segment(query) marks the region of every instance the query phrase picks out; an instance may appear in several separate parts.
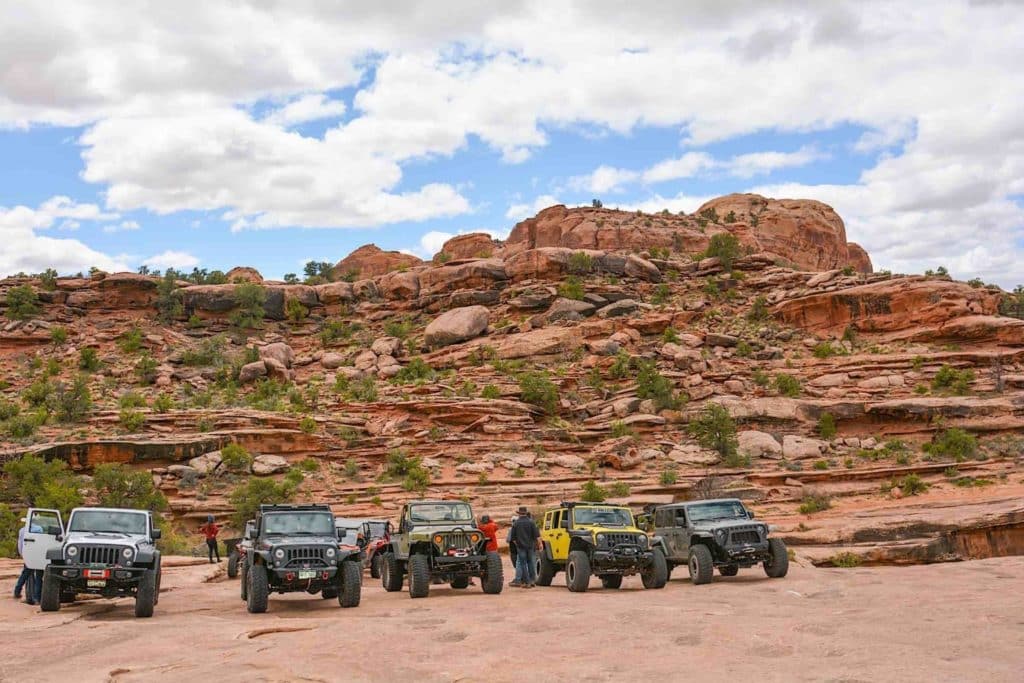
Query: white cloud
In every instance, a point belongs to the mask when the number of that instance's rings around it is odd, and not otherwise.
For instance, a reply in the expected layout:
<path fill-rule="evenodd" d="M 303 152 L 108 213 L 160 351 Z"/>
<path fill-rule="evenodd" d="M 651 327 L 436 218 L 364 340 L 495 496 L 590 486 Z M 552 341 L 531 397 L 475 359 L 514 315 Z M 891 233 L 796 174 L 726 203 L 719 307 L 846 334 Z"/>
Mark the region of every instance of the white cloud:
<path fill-rule="evenodd" d="M 679 157 L 662 161 L 647 169 L 642 174 L 642 178 L 645 183 L 652 183 L 683 178 L 688 178 L 696 176 L 701 172 L 715 167 L 717 163 L 711 155 L 703 152 L 689 152 Z"/>
<path fill-rule="evenodd" d="M 546 194 L 538 197 L 531 203 L 517 203 L 510 205 L 505 214 L 506 218 L 518 221 L 534 215 L 543 209 L 561 203 L 560 201 L 550 194 Z"/>
<path fill-rule="evenodd" d="M 64 196 L 54 196 L 35 209 L 21 205 L 10 208 L 0 206 L 0 244 L 4 245 L 0 252 L 0 277 L 22 272 L 39 272 L 52 267 L 62 274 L 88 270 L 92 265 L 108 271 L 128 270 L 123 258 L 110 256 L 94 250 L 76 239 L 52 238 L 37 233 L 50 227 L 63 218 L 62 226 L 81 221 L 95 221 L 116 218 L 115 214 L 104 213 L 96 204 L 79 204 Z"/>
<path fill-rule="evenodd" d="M 811 147 L 804 147 L 794 152 L 779 152 L 773 151 L 748 153 L 735 156 L 725 165 L 730 175 L 740 178 L 748 178 L 758 175 L 770 174 L 774 170 L 803 166 L 816 161 L 828 158 L 828 155 L 822 153 Z"/>
<path fill-rule="evenodd" d="M 170 268 L 181 269 L 186 269 L 193 268 L 199 265 L 200 261 L 198 258 L 186 252 L 173 250 L 167 250 L 158 254 L 152 256 L 142 261 L 141 264 L 151 268 L 162 269 Z"/>
<path fill-rule="evenodd" d="M 301 97 L 272 112 L 263 119 L 267 122 L 285 127 L 307 122 L 342 116 L 346 110 L 345 102 L 338 100 L 330 100 L 323 94 L 310 94 Z"/>
<path fill-rule="evenodd" d="M 588 175 L 570 178 L 568 185 L 571 189 L 580 190 L 596 193 L 618 192 L 623 189 L 623 185 L 635 182 L 641 176 L 637 172 L 605 165 L 601 165 Z"/>
<path fill-rule="evenodd" d="M 102 231 L 106 233 L 113 233 L 129 231 L 136 231 L 140 229 L 139 223 L 133 220 L 127 220 L 119 223 L 103 226 Z"/>

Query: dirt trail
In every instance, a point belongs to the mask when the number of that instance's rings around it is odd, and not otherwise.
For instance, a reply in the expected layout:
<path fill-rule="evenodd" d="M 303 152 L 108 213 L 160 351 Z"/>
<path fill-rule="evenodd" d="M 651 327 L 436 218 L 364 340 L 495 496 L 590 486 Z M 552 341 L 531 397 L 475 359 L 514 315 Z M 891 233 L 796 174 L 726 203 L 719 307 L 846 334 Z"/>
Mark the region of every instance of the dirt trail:
<path fill-rule="evenodd" d="M 0 664 L 0 681 L 74 681 L 231 680 L 268 681 L 509 681 L 523 678 L 523 670 L 511 662 L 518 657 L 533 680 L 715 680 L 747 678 L 772 681 L 1019 681 L 1024 661 L 1024 556 L 967 562 L 894 568 L 824 569 L 793 565 L 789 578 L 773 582 L 755 570 L 695 588 L 678 569 L 664 591 L 643 591 L 637 578 L 627 579 L 621 591 L 602 590 L 596 580 L 587 594 L 569 594 L 558 576 L 553 587 L 528 591 L 507 588 L 500 596 L 484 596 L 478 586 L 460 592 L 438 585 L 427 600 L 410 600 L 406 593 L 387 594 L 367 575 L 361 607 L 342 611 L 335 602 L 304 596 L 272 596 L 268 614 L 248 615 L 238 597 L 238 582 L 221 579 L 205 584 L 210 568 L 200 565 L 167 569 L 162 597 L 153 620 L 134 620 L 130 601 L 90 601 L 48 615 L 8 598 L 0 599 L 0 646 L 7 655 Z M 7 596 L 12 584 L 7 573 L 0 586 Z"/>

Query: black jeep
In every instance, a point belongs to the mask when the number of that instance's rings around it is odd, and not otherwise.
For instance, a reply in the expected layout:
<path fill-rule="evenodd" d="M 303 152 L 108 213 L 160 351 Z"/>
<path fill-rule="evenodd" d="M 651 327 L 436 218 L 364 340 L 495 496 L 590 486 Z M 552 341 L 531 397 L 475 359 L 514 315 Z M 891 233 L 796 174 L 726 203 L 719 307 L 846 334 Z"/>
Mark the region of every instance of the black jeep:
<path fill-rule="evenodd" d="M 269 593 L 304 592 L 321 595 L 325 599 L 337 598 L 341 607 L 358 607 L 361 593 L 361 567 L 358 551 L 341 549 L 335 531 L 334 517 L 328 505 L 261 505 L 254 526 L 251 544 L 240 559 L 241 593 L 250 613 L 266 612 Z"/>
<path fill-rule="evenodd" d="M 693 584 L 705 584 L 712 580 L 713 570 L 716 566 L 722 576 L 735 576 L 740 568 L 748 568 L 760 563 L 769 578 L 782 578 L 788 573 L 788 559 L 787 548 L 781 539 L 769 537 L 769 525 L 754 521 L 754 514 L 737 499 L 715 499 L 686 502 L 654 507 L 645 516 L 654 535 L 652 544 L 662 548 L 668 561 L 669 573 L 675 566 L 687 564 Z"/>

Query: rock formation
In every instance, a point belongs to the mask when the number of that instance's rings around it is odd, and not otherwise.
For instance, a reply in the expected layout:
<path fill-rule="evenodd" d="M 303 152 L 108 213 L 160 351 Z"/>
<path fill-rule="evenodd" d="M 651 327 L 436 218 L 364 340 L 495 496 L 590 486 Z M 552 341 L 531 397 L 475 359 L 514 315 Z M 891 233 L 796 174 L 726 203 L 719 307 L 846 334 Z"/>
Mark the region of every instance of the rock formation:
<path fill-rule="evenodd" d="M 418 266 L 423 262 L 414 256 L 396 251 L 384 251 L 372 243 L 358 248 L 336 264 L 330 273 L 334 279 L 361 279 L 377 277 L 396 270 Z"/>

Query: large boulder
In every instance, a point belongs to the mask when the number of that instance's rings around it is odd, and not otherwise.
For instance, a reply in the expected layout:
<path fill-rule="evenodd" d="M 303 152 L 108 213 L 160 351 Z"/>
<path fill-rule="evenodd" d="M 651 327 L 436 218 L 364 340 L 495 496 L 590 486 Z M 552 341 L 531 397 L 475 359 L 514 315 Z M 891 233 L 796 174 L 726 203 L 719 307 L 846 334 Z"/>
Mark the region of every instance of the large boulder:
<path fill-rule="evenodd" d="M 348 282 L 334 282 L 314 286 L 314 289 L 321 304 L 326 306 L 350 302 L 354 300 L 353 285 Z"/>
<path fill-rule="evenodd" d="M 558 298 L 551 306 L 546 313 L 546 317 L 548 321 L 571 320 L 576 320 L 582 317 L 592 315 L 596 308 L 591 304 L 581 301 L 564 298 Z"/>
<path fill-rule="evenodd" d="M 418 273 L 406 271 L 397 271 L 381 276 L 378 282 L 379 292 L 388 300 L 409 300 L 414 299 L 419 295 L 420 287 L 420 281 Z"/>
<path fill-rule="evenodd" d="M 251 283 L 262 284 L 264 279 L 259 271 L 254 268 L 241 266 L 238 266 L 233 268 L 226 273 L 226 278 L 229 283 L 236 283 L 247 282 Z"/>
<path fill-rule="evenodd" d="M 331 270 L 332 279 L 373 278 L 404 267 L 408 268 L 420 265 L 422 261 L 417 257 L 397 251 L 384 251 L 372 243 L 358 248 L 336 264 Z"/>
<path fill-rule="evenodd" d="M 420 286 L 422 295 L 435 295 L 465 289 L 479 289 L 486 290 L 509 279 L 502 259 L 490 258 L 426 269 L 420 273 Z"/>
<path fill-rule="evenodd" d="M 472 339 L 482 334 L 487 328 L 489 320 L 489 310 L 482 306 L 470 306 L 450 310 L 437 317 L 425 328 L 425 342 L 428 346 L 435 347 L 444 346 Z"/>
<path fill-rule="evenodd" d="M 289 466 L 288 461 L 281 456 L 268 454 L 262 454 L 255 457 L 252 464 L 252 473 L 259 475 L 272 475 L 287 470 Z"/>
<path fill-rule="evenodd" d="M 774 437 L 767 433 L 753 430 L 745 430 L 737 433 L 738 447 L 738 453 L 753 458 L 778 458 L 782 456 L 783 448 Z"/>
<path fill-rule="evenodd" d="M 502 247 L 486 233 L 477 232 L 454 236 L 445 243 L 440 252 L 433 257 L 434 263 L 443 263 L 451 260 L 474 259 L 485 259 L 496 255 Z"/>
<path fill-rule="evenodd" d="M 195 469 L 198 474 L 203 475 L 211 474 L 219 468 L 222 462 L 222 457 L 219 450 L 207 453 L 196 457 L 189 460 L 189 466 Z"/>
<path fill-rule="evenodd" d="M 258 348 L 259 357 L 263 360 L 273 359 L 281 364 L 284 368 L 291 368 L 294 360 L 294 352 L 291 347 L 283 342 L 276 342 L 267 344 Z"/>
<path fill-rule="evenodd" d="M 266 363 L 262 360 L 258 360 L 242 366 L 239 372 L 239 382 L 243 384 L 252 382 L 259 378 L 267 375 Z"/>
<path fill-rule="evenodd" d="M 819 458 L 829 446 L 826 442 L 817 439 L 795 435 L 785 435 L 783 438 L 782 449 L 782 453 L 785 458 L 789 460 L 797 460 Z"/>

